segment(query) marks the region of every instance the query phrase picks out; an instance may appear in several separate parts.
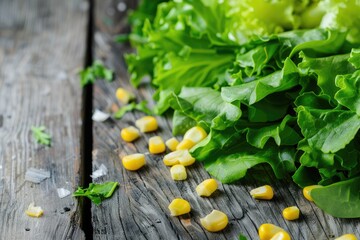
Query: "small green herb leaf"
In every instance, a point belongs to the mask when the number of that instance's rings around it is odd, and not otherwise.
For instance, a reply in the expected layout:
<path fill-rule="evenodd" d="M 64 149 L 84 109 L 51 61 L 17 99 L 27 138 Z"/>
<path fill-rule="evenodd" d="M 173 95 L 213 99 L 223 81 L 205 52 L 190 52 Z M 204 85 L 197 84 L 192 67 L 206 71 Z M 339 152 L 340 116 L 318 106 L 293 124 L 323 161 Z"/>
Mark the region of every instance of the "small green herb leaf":
<path fill-rule="evenodd" d="M 45 126 L 40 126 L 38 127 L 32 126 L 31 129 L 33 136 L 38 143 L 43 145 L 50 146 L 52 141 L 51 136 L 47 133 L 45 132 L 46 130 Z"/>
<path fill-rule="evenodd" d="M 132 102 L 131 103 L 122 107 L 114 114 L 114 118 L 119 119 L 121 119 L 125 114 L 126 113 L 134 110 L 136 105 L 136 103 Z"/>
<path fill-rule="evenodd" d="M 143 112 L 146 114 L 151 115 L 153 115 L 153 113 L 147 106 L 147 101 L 141 101 L 141 102 L 137 104 L 133 102 L 132 102 L 129 104 L 122 107 L 114 114 L 114 118 L 119 119 L 121 119 L 125 114 L 126 113 L 131 111 L 136 110 Z"/>
<path fill-rule="evenodd" d="M 247 240 L 247 238 L 242 234 L 240 234 L 238 239 L 241 240 Z"/>
<path fill-rule="evenodd" d="M 88 84 L 91 84 L 95 82 L 95 77 L 93 72 L 91 68 L 87 68 L 83 70 L 79 73 L 80 75 L 81 86 L 83 87 Z"/>
<path fill-rule="evenodd" d="M 119 42 L 117 43 L 121 43 L 128 42 L 130 37 L 129 34 L 120 34 L 114 37 L 114 41 Z"/>
<path fill-rule="evenodd" d="M 154 114 L 147 106 L 147 101 L 141 101 L 141 102 L 135 105 L 135 109 L 144 113 L 148 115 L 152 115 Z"/>
<path fill-rule="evenodd" d="M 90 183 L 89 187 L 87 188 L 78 187 L 78 188 L 73 194 L 73 196 L 78 197 L 88 197 L 91 201 L 97 205 L 98 205 L 104 200 L 107 198 L 110 198 L 119 184 L 118 182 L 105 182 L 107 183 L 98 184 L 94 183 Z"/>
<path fill-rule="evenodd" d="M 85 85 L 94 83 L 97 79 L 103 79 L 109 82 L 113 80 L 113 75 L 114 75 L 113 71 L 105 67 L 102 62 L 98 61 L 95 61 L 92 65 L 82 70 L 79 74 L 80 76 L 81 86 L 84 87 Z"/>

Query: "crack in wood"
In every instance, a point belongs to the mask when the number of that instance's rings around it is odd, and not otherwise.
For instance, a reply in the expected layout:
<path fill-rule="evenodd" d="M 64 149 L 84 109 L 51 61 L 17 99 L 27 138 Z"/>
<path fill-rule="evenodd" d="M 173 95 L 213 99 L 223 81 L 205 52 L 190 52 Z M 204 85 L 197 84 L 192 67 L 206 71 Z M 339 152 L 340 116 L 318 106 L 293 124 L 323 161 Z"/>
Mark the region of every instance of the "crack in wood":
<path fill-rule="evenodd" d="M 87 85 L 83 88 L 82 97 L 82 116 L 81 143 L 81 185 L 86 187 L 92 182 L 92 178 L 90 176 L 92 173 L 92 154 L 93 144 L 92 121 L 92 107 L 93 89 L 92 85 Z M 94 26 L 94 4 L 95 4 L 93 0 L 88 0 L 89 5 L 88 18 L 87 32 L 86 41 L 86 49 L 84 66 L 85 68 L 91 65 L 94 60 L 93 57 Z M 91 201 L 87 198 L 82 198 L 80 202 L 81 220 L 81 226 L 85 234 L 86 239 L 93 240 L 93 233 L 91 205 Z"/>

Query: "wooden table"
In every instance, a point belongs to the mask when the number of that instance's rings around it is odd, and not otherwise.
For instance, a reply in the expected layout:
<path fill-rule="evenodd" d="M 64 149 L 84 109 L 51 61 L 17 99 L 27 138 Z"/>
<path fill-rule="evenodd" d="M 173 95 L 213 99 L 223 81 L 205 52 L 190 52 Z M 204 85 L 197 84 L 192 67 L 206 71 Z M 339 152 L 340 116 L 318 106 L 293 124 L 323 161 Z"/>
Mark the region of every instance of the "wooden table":
<path fill-rule="evenodd" d="M 155 133 L 146 134 L 132 144 L 126 143 L 119 138 L 119 131 L 144 115 L 138 112 L 128 113 L 121 121 L 112 119 L 100 123 L 91 121 L 91 114 L 94 109 L 108 111 L 120 106 L 115 97 L 115 91 L 119 86 L 134 90 L 139 101 L 145 99 L 154 104 L 151 97 L 153 90 L 145 83 L 137 90 L 131 88 L 122 55 L 130 50 L 129 46 L 114 43 L 113 36 L 128 31 L 123 5 L 133 9 L 137 1 L 107 0 L 96 0 L 88 2 L 84 0 L 1 0 L 0 5 L 0 239 L 188 239 L 238 239 L 240 233 L 250 239 L 257 239 L 257 229 L 262 223 L 269 222 L 280 226 L 289 231 L 293 239 L 331 239 L 345 233 L 353 233 L 360 237 L 360 219 L 340 219 L 331 217 L 303 198 L 301 190 L 288 179 L 277 181 L 269 169 L 262 167 L 249 172 L 246 178 L 231 185 L 220 185 L 218 192 L 212 198 L 199 198 L 194 192 L 196 185 L 209 176 L 199 163 L 188 168 L 188 180 L 177 182 L 172 181 L 167 167 L 162 164 L 162 155 L 147 155 L 147 166 L 137 172 L 128 172 L 122 167 L 119 157 L 136 152 L 147 152 L 148 137 L 159 135 L 166 139 L 171 137 L 171 120 L 167 117 L 157 117 L 161 129 Z M 62 187 L 73 191 L 79 186 L 86 186 L 91 182 L 90 173 L 103 163 L 110 172 L 94 182 L 118 181 L 120 186 L 111 199 L 105 201 L 99 206 L 92 205 L 87 199 L 76 199 L 70 196 L 60 199 L 55 190 Z M 116 81 L 111 83 L 100 81 L 93 86 L 81 89 L 77 72 L 95 59 L 101 59 L 111 68 L 116 69 Z M 223 232 L 211 233 L 204 230 L 199 223 L 199 218 L 209 213 L 213 209 L 219 209 L 229 216 L 230 224 Z M 192 205 L 192 213 L 179 217 L 170 217 L 167 207 L 174 197 L 186 198 Z M 33 140 L 29 128 L 34 125 L 45 125 L 53 138 L 52 147 L 43 147 Z M 250 189 L 263 184 L 271 184 L 276 191 L 273 201 L 256 201 L 249 196 Z M 48 169 L 52 176 L 39 184 L 25 182 L 25 171 L 31 167 Z M 283 219 L 281 215 L 282 208 L 296 204 L 302 211 L 299 221 L 290 222 Z M 24 212 L 31 201 L 45 209 L 42 218 L 29 218 Z"/>

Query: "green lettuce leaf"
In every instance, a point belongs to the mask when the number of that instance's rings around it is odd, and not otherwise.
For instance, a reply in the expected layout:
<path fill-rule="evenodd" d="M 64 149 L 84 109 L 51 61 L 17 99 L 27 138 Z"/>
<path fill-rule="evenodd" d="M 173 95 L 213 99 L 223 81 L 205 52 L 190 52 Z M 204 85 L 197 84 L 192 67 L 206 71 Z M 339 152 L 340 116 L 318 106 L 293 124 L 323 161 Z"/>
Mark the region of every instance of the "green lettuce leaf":
<path fill-rule="evenodd" d="M 227 87 L 223 87 L 221 93 L 222 98 L 226 101 L 229 102 L 239 101 L 250 105 L 260 101 L 261 100 L 272 93 L 284 91 L 292 88 L 299 84 L 299 74 L 298 69 L 294 63 L 288 58 L 285 61 L 283 70 L 277 71 L 262 78 L 250 82 L 235 86 Z"/>
<path fill-rule="evenodd" d="M 295 167 L 294 163 L 295 159 L 295 152 L 293 148 L 278 147 L 272 145 L 260 150 L 249 145 L 245 142 L 241 142 L 233 149 L 226 152 L 228 153 L 217 156 L 213 156 L 211 160 L 204 163 L 205 168 L 210 174 L 224 183 L 229 183 L 242 178 L 246 175 L 247 170 L 258 164 L 265 163 L 269 164 L 272 168 L 277 178 L 282 178 L 286 176 L 288 172 L 294 171 Z"/>
<path fill-rule="evenodd" d="M 304 59 L 299 65 L 300 69 L 304 75 L 308 75 L 315 74 L 317 78 L 317 82 L 318 86 L 322 89 L 322 93 L 328 95 L 333 98 L 335 94 L 339 89 L 335 84 L 335 79 L 337 75 L 340 75 L 354 72 L 355 70 L 354 68 L 348 61 L 350 55 L 348 54 L 339 55 L 335 55 L 327 57 L 315 58 L 308 57 L 304 54 L 300 52 L 300 56 Z"/>
<path fill-rule="evenodd" d="M 300 105 L 297 109 L 298 115 L 298 123 L 304 136 L 311 147 L 315 149 L 318 149 L 325 153 L 334 153 L 345 147 L 355 136 L 360 128 L 360 117 L 353 112 L 341 110 L 321 110 L 308 108 Z"/>
<path fill-rule="evenodd" d="M 137 7 L 135 11 L 129 11 L 129 16 L 128 20 L 131 26 L 131 34 L 137 36 L 131 36 L 130 38 L 134 41 L 142 36 L 142 31 L 144 24 L 145 20 L 149 19 L 147 20 L 153 21 L 159 4 L 163 2 L 167 2 L 169 0 L 141 0 Z"/>
<path fill-rule="evenodd" d="M 125 59 L 127 63 L 129 74 L 130 72 L 130 81 L 133 86 L 138 87 L 145 76 L 153 76 L 153 69 L 154 67 L 153 58 L 156 57 L 157 51 L 152 49 L 147 48 L 140 45 L 137 49 L 137 54 L 131 54 L 125 55 Z"/>
<path fill-rule="evenodd" d="M 239 141 L 243 141 L 245 140 L 243 136 L 244 131 L 235 129 L 235 127 L 230 127 L 223 130 L 219 130 L 211 129 L 207 137 L 202 141 L 193 147 L 190 151 L 191 155 L 195 157 L 196 160 L 200 161 L 204 161 L 213 156 L 218 154 L 220 155 L 223 153 L 227 152 L 227 150 L 233 146 L 235 142 Z"/>
<path fill-rule="evenodd" d="M 248 128 L 246 136 L 247 142 L 251 145 L 258 148 L 263 149 L 265 145 L 271 137 L 273 139 L 277 146 L 295 145 L 301 140 L 301 136 L 291 127 L 288 125 L 296 119 L 288 115 L 283 119 L 281 123 L 259 128 Z"/>
<path fill-rule="evenodd" d="M 244 69 L 245 74 L 250 77 L 254 75 L 259 75 L 262 73 L 263 69 L 269 66 L 269 63 L 272 58 L 277 51 L 280 45 L 279 43 L 271 43 L 264 45 L 260 45 L 256 47 L 245 53 L 242 53 L 237 55 L 235 63 L 239 65 L 242 69 Z"/>
<path fill-rule="evenodd" d="M 350 52 L 350 57 L 348 61 L 355 67 L 353 68 L 359 69 L 360 67 L 360 49 L 352 49 L 351 54 Z"/>
<path fill-rule="evenodd" d="M 282 94 L 273 94 L 254 104 L 247 106 L 248 110 L 248 120 L 251 122 L 270 122 L 279 120 L 285 117 L 291 104 L 290 99 L 286 97 Z"/>
<path fill-rule="evenodd" d="M 317 109 L 333 109 L 334 107 L 334 105 L 332 104 L 330 96 L 326 95 L 317 95 L 313 92 L 305 92 L 297 97 L 294 103 L 295 103 L 296 106 L 303 106 L 312 108 Z"/>
<path fill-rule="evenodd" d="M 170 100 L 170 104 L 172 108 L 183 113 L 187 116 L 195 120 L 198 124 L 202 124 L 209 128 L 221 130 L 226 128 L 232 125 L 240 118 L 242 113 L 239 106 L 234 105 L 230 103 L 224 102 L 219 92 L 210 88 L 192 88 L 184 87 L 179 95 L 172 95 L 172 99 Z"/>
<path fill-rule="evenodd" d="M 233 3 L 233 8 L 237 8 L 239 12 L 241 21 L 240 19 L 238 26 L 239 31 L 243 32 L 247 36 L 259 35 L 263 36 L 269 35 L 273 33 L 277 33 L 282 32 L 286 29 L 296 29 L 300 24 L 300 23 L 294 13 L 295 9 L 297 8 L 296 1 L 291 0 L 279 1 L 251 0 L 246 0 L 244 1 L 229 1 Z"/>
<path fill-rule="evenodd" d="M 189 57 L 186 58 L 180 57 L 174 54 L 168 54 L 164 63 L 157 66 L 153 83 L 159 87 L 158 92 L 167 91 L 173 91 L 178 94 L 183 86 L 201 86 L 203 87 L 215 85 L 219 80 L 225 78 L 227 68 L 232 64 L 233 58 L 233 54 L 228 55 L 226 54 L 218 54 L 214 51 L 205 51 L 201 53 L 191 53 Z M 163 113 L 169 106 L 168 105 L 169 95 L 163 95 L 155 95 L 155 97 L 159 102 L 156 109 L 159 114 Z"/>
<path fill-rule="evenodd" d="M 175 109 L 172 120 L 172 124 L 173 128 L 172 127 L 172 132 L 174 136 L 180 135 L 184 135 L 187 130 L 197 125 L 197 122 L 193 119 L 187 116 L 183 113 L 180 111 L 176 111 Z"/>
<path fill-rule="evenodd" d="M 311 29 L 313 30 L 300 31 L 302 30 L 286 32 L 278 35 L 284 41 L 290 41 L 292 46 L 294 46 L 289 56 L 293 56 L 296 52 L 297 53 L 301 51 L 309 55 L 313 55 L 326 54 L 337 52 L 342 48 L 345 42 L 346 33 L 342 32 L 329 30 L 319 29 Z"/>
<path fill-rule="evenodd" d="M 245 36 L 239 33 L 235 34 L 239 31 L 234 31 L 233 26 L 236 25 L 239 20 L 238 16 L 235 12 L 239 11 L 238 9 L 234 9 L 234 14 L 229 14 L 232 8 L 231 1 L 202 0 L 182 0 L 186 3 L 193 9 L 191 10 L 195 13 L 191 17 L 192 23 L 195 15 L 197 18 L 196 24 L 192 24 L 188 19 L 188 24 L 191 25 L 192 29 L 198 29 L 197 34 L 206 34 L 208 37 L 212 45 L 221 46 L 237 45 L 237 42 L 242 42 L 246 40 Z"/>
<path fill-rule="evenodd" d="M 356 112 L 357 115 L 360 116 L 360 70 L 358 70 L 352 74 L 342 75 L 338 75 L 336 78 L 335 82 L 336 86 L 340 88 L 340 89 L 335 95 L 335 99 L 342 105 L 348 108 L 352 111 Z"/>
<path fill-rule="evenodd" d="M 310 194 L 314 201 L 316 205 L 320 207 L 321 209 L 335 217 L 346 218 L 360 218 L 360 177 L 356 177 L 345 181 L 341 181 L 324 187 L 313 189 Z"/>
<path fill-rule="evenodd" d="M 360 31 L 359 27 L 360 21 L 360 15 L 358 14 L 360 11 L 360 3 L 356 0 L 327 0 L 319 2 L 319 6 L 325 9 L 326 13 L 321 20 L 320 27 L 325 28 L 337 29 L 342 31 L 347 32 L 347 40 L 354 43 L 360 43 Z"/>
<path fill-rule="evenodd" d="M 294 117 L 286 116 L 282 122 L 276 123 L 252 123 L 247 121 L 241 120 L 238 121 L 235 126 L 220 130 L 211 129 L 209 135 L 201 142 L 191 149 L 191 153 L 198 161 L 205 161 L 213 156 L 217 154 L 222 155 L 227 155 L 228 151 L 236 145 L 240 141 L 245 141 L 250 145 L 257 148 L 262 149 L 268 144 L 275 144 L 278 146 L 296 145 L 301 138 L 301 137 L 294 128 L 295 121 Z M 274 140 L 269 142 L 270 139 Z"/>

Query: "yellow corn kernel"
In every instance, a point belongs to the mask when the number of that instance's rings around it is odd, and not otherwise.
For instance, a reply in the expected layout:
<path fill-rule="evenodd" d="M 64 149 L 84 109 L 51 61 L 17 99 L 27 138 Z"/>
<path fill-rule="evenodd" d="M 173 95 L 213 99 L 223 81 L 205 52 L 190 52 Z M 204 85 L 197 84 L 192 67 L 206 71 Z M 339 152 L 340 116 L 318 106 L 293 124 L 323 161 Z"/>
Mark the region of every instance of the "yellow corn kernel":
<path fill-rule="evenodd" d="M 184 166 L 188 166 L 192 165 L 195 161 L 195 160 L 190 154 L 188 151 L 189 150 L 179 150 L 172 152 L 164 156 L 163 161 L 166 166 L 172 166 L 178 164 L 180 164 Z"/>
<path fill-rule="evenodd" d="M 283 229 L 275 225 L 268 223 L 264 223 L 266 224 L 263 224 L 259 227 L 258 232 L 260 240 L 274 240 L 273 238 L 277 233 L 282 232 L 283 232 L 285 236 L 286 234 L 289 236 L 289 240 L 290 238 L 289 234 Z"/>
<path fill-rule="evenodd" d="M 201 224 L 207 231 L 212 232 L 217 232 L 222 230 L 227 226 L 228 222 L 228 218 L 226 214 L 222 212 L 217 210 L 213 210 L 212 212 L 203 218 L 199 219 Z"/>
<path fill-rule="evenodd" d="M 169 153 L 164 156 L 163 161 L 166 166 L 172 166 L 178 164 L 179 164 L 179 160 L 182 156 L 183 154 L 183 150 L 179 150 L 181 151 L 177 151 L 171 152 Z"/>
<path fill-rule="evenodd" d="M 206 131 L 202 128 L 198 126 L 197 126 L 188 130 L 184 135 L 184 139 L 192 140 L 195 144 L 198 143 L 206 137 L 207 135 Z"/>
<path fill-rule="evenodd" d="M 188 150 L 180 150 L 178 151 L 183 151 L 182 157 L 179 159 L 179 163 L 184 166 L 189 166 L 193 164 L 194 164 L 195 160 L 195 158 L 193 158 L 190 154 Z"/>
<path fill-rule="evenodd" d="M 167 149 L 166 148 L 165 144 L 163 140 L 160 136 L 155 136 L 150 138 L 149 139 L 149 152 L 153 154 L 158 154 L 163 152 Z"/>
<path fill-rule="evenodd" d="M 212 193 L 216 191 L 218 187 L 218 185 L 215 179 L 207 179 L 202 182 L 196 187 L 196 191 L 199 196 L 204 196 L 209 197 Z"/>
<path fill-rule="evenodd" d="M 124 104 L 126 104 L 130 102 L 131 100 L 135 99 L 135 98 L 134 94 L 128 91 L 123 88 L 118 88 L 116 91 L 116 98 L 121 102 Z"/>
<path fill-rule="evenodd" d="M 310 201 L 314 201 L 313 200 L 310 194 L 311 194 L 311 191 L 312 189 L 322 187 L 321 185 L 313 185 L 305 187 L 303 189 L 303 194 L 306 199 Z"/>
<path fill-rule="evenodd" d="M 28 216 L 33 217 L 37 217 L 37 218 L 42 216 L 43 215 L 43 211 L 41 207 L 39 206 L 35 206 L 34 202 L 32 202 L 28 207 L 28 208 L 25 212 Z"/>
<path fill-rule="evenodd" d="M 295 220 L 299 218 L 300 212 L 299 208 L 295 206 L 290 206 L 292 207 L 288 207 L 284 209 L 282 213 L 283 217 L 287 220 Z"/>
<path fill-rule="evenodd" d="M 180 198 L 177 198 L 173 200 L 168 207 L 172 216 L 177 216 L 185 214 L 190 212 L 191 211 L 191 207 L 189 202 L 185 200 Z"/>
<path fill-rule="evenodd" d="M 284 231 L 281 231 L 277 233 L 269 240 L 291 240 L 291 238 L 289 234 L 288 233 Z"/>
<path fill-rule="evenodd" d="M 130 126 L 122 129 L 120 134 L 122 139 L 127 142 L 131 142 L 137 139 L 140 135 L 140 133 L 138 129 L 132 126 Z"/>
<path fill-rule="evenodd" d="M 158 128 L 158 126 L 156 118 L 152 116 L 145 116 L 141 118 L 137 120 L 136 120 L 135 124 L 138 129 L 142 132 L 149 132 L 156 131 Z"/>
<path fill-rule="evenodd" d="M 169 139 L 165 142 L 166 146 L 171 150 L 169 151 L 175 151 L 179 143 L 179 141 L 174 137 Z"/>
<path fill-rule="evenodd" d="M 137 154 L 133 154 L 125 156 L 122 159 L 122 163 L 125 169 L 132 171 L 134 171 L 139 169 L 144 166 L 146 162 L 145 157 L 145 155 L 140 153 L 135 153 Z"/>
<path fill-rule="evenodd" d="M 185 167 L 182 165 L 179 164 L 172 166 L 170 169 L 171 176 L 173 180 L 185 180 L 187 177 L 187 173 Z"/>
<path fill-rule="evenodd" d="M 268 185 L 265 185 L 254 189 L 250 191 L 250 194 L 253 198 L 258 199 L 267 200 L 271 200 L 273 198 L 274 194 L 272 187 Z"/>
<path fill-rule="evenodd" d="M 184 139 L 177 145 L 176 150 L 187 150 L 193 147 L 196 143 L 189 139 Z"/>
<path fill-rule="evenodd" d="M 333 240 L 357 240 L 357 237 L 353 234 L 346 234 L 344 235 L 343 235 L 339 237 L 338 237 L 335 239 Z"/>

